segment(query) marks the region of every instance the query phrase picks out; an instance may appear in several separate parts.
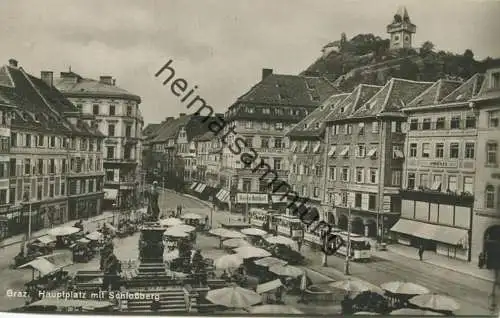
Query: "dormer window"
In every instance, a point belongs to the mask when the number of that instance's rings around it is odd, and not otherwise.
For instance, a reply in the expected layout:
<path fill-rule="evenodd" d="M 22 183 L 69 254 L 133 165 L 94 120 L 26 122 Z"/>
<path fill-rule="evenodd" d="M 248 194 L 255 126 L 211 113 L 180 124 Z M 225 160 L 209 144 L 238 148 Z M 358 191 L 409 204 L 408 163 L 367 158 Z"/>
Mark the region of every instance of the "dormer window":
<path fill-rule="evenodd" d="M 307 129 L 308 126 L 306 122 L 304 125 L 303 123 L 303 128 L 306 129 Z"/>
<path fill-rule="evenodd" d="M 457 96 L 456 99 L 458 101 L 462 99 L 464 97 L 463 94 L 461 94 Z"/>
<path fill-rule="evenodd" d="M 268 108 L 263 108 L 262 111 L 263 114 L 270 114 L 270 109 Z"/>
<path fill-rule="evenodd" d="M 311 90 L 317 89 L 316 88 L 315 84 L 306 80 L 306 87 Z"/>
<path fill-rule="evenodd" d="M 341 107 L 340 110 L 341 113 L 344 113 L 345 109 L 344 107 Z"/>
<path fill-rule="evenodd" d="M 315 126 L 316 129 L 319 129 L 320 127 L 320 123 L 316 123 Z"/>
<path fill-rule="evenodd" d="M 494 72 L 496 73 L 492 73 L 491 78 L 491 88 L 494 89 L 499 89 L 500 87 L 500 72 Z"/>
<path fill-rule="evenodd" d="M 247 113 L 253 114 L 254 113 L 254 109 L 251 107 L 246 107 L 245 110 Z"/>

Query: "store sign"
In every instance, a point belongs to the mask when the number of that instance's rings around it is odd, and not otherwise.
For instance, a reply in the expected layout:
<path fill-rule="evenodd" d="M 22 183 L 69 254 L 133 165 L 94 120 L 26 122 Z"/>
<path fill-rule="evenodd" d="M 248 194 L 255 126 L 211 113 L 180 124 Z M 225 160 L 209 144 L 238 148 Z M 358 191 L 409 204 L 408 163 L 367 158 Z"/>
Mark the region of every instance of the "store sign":
<path fill-rule="evenodd" d="M 247 204 L 245 203 L 252 204 L 268 204 L 269 202 L 269 197 L 267 193 L 266 194 L 250 193 L 238 193 L 236 197 L 236 202 L 238 203 L 242 203 Z"/>
<path fill-rule="evenodd" d="M 272 202 L 275 203 L 288 203 L 288 198 L 286 194 L 282 195 L 272 195 L 271 198 Z"/>
<path fill-rule="evenodd" d="M 426 161 L 421 163 L 421 165 L 426 167 L 441 168 L 457 168 L 458 166 L 458 162 L 454 161 Z"/>

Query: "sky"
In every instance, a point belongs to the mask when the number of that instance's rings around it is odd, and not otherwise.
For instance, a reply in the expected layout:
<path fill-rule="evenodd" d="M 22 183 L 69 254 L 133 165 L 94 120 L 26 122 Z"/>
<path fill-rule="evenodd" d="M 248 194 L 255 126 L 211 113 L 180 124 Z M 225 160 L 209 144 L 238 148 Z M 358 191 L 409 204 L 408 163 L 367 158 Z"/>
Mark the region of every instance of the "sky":
<path fill-rule="evenodd" d="M 260 80 L 262 68 L 271 68 L 278 74 L 298 74 L 318 58 L 324 45 L 339 38 L 342 31 L 350 38 L 360 33 L 371 33 L 386 38 L 386 28 L 399 6 L 406 6 L 411 19 L 417 26 L 414 43 L 417 48 L 427 39 L 435 44 L 436 49 L 462 53 L 469 47 L 477 58 L 500 57 L 500 43 L 496 34 L 500 31 L 500 1 L 494 0 L 254 0 L 88 0 L 84 1 L 46 0 L 42 3 L 37 0 L 3 0 L 0 4 L 0 64 L 6 64 L 9 58 L 15 58 L 26 71 L 37 76 L 44 70 L 52 71 L 56 74 L 69 68 L 87 78 L 97 78 L 101 75 L 112 75 L 116 80 L 116 85 L 142 97 L 141 110 L 146 124 L 161 122 L 165 117 L 174 116 L 186 111 L 180 101 L 153 75 L 171 58 L 177 75 L 187 80 L 189 87 L 198 86 L 197 93 L 218 111 L 223 112 L 241 95 Z"/>

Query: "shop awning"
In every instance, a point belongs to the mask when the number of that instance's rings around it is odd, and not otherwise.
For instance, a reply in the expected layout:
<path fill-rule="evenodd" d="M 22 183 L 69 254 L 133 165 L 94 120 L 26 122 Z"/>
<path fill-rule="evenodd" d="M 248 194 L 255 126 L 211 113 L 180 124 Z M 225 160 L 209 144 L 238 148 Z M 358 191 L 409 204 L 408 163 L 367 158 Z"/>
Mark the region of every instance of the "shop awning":
<path fill-rule="evenodd" d="M 321 145 L 321 143 L 317 143 L 314 148 L 313 151 L 313 153 L 318 153 L 320 149 Z"/>
<path fill-rule="evenodd" d="M 118 189 L 104 189 L 104 199 L 107 200 L 116 200 L 118 195 Z"/>
<path fill-rule="evenodd" d="M 31 268 L 37 270 L 43 276 L 54 272 L 61 268 L 43 258 L 38 258 L 34 260 L 19 267 L 20 268 Z"/>
<path fill-rule="evenodd" d="M 377 149 L 376 148 L 372 148 L 372 150 L 371 148 L 367 154 L 367 158 L 368 157 L 370 158 L 375 156 L 377 151 Z"/>
<path fill-rule="evenodd" d="M 206 186 L 206 184 L 200 183 L 200 184 L 195 190 L 196 192 L 201 193 L 205 190 Z"/>
<path fill-rule="evenodd" d="M 339 155 L 340 157 L 347 156 L 349 152 L 349 146 L 345 146 Z"/>
<path fill-rule="evenodd" d="M 330 157 L 334 156 L 336 151 L 336 146 L 331 146 L 329 150 L 328 155 Z"/>
<path fill-rule="evenodd" d="M 273 194 L 272 196 L 271 194 L 271 199 L 272 203 L 288 203 L 288 196 L 285 194 Z"/>
<path fill-rule="evenodd" d="M 227 202 L 225 203 L 229 202 L 230 192 L 226 190 L 224 190 L 223 188 L 222 193 L 219 198 L 220 201 L 223 202 Z"/>
<path fill-rule="evenodd" d="M 197 187 L 199 183 L 198 182 L 194 182 L 190 187 L 191 190 L 193 190 Z"/>
<path fill-rule="evenodd" d="M 391 228 L 391 231 L 429 240 L 440 242 L 452 245 L 466 245 L 468 233 L 467 230 L 445 226 L 425 223 L 411 220 L 401 219 Z"/>
<path fill-rule="evenodd" d="M 400 159 L 404 158 L 404 155 L 402 151 L 400 150 L 394 150 L 393 153 L 394 158 Z"/>
<path fill-rule="evenodd" d="M 281 280 L 280 279 L 276 279 L 276 280 L 271 281 L 261 284 L 258 285 L 256 289 L 256 292 L 259 294 L 265 293 L 276 289 L 282 286 Z"/>
<path fill-rule="evenodd" d="M 296 150 L 297 148 L 297 142 L 293 142 L 290 150 L 293 154 Z"/>

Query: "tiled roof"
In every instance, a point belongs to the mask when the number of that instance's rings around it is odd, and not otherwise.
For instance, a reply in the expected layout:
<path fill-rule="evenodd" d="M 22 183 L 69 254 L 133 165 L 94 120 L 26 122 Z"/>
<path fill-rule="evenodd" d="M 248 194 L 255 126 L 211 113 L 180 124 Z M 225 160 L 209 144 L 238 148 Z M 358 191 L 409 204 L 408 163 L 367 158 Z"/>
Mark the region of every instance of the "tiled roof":
<path fill-rule="evenodd" d="M 482 84 L 484 79 L 484 74 L 475 74 L 469 79 L 460 86 L 453 91 L 448 95 L 442 99 L 441 103 L 450 103 L 463 102 L 467 101 L 471 99 L 479 93 Z"/>
<path fill-rule="evenodd" d="M 194 137 L 193 140 L 198 141 L 210 141 L 214 139 L 215 138 L 215 134 L 211 131 L 206 131 L 206 132 L 200 135 Z"/>
<path fill-rule="evenodd" d="M 351 94 L 335 107 L 330 111 L 326 117 L 325 121 L 333 121 L 341 119 L 344 119 L 348 117 L 367 101 L 375 95 L 382 87 L 373 85 L 360 84 L 355 88 Z"/>
<path fill-rule="evenodd" d="M 484 79 L 479 92 L 476 99 L 480 100 L 493 99 L 500 99 L 500 88 L 497 83 L 493 83 L 494 79 L 493 76 L 499 76 L 500 72 L 500 68 L 495 68 L 497 69 L 492 69 L 488 70 L 484 76 Z M 497 81 L 500 81 L 498 78 Z"/>
<path fill-rule="evenodd" d="M 0 67 L 0 86 L 7 86 L 12 87 L 13 85 L 12 81 L 9 75 L 8 70 L 6 66 L 2 66 L 4 67 Z"/>
<path fill-rule="evenodd" d="M 161 143 L 166 141 L 172 138 L 176 138 L 180 127 L 185 126 L 189 121 L 192 115 L 187 115 L 165 122 L 156 132 L 157 136 L 150 142 L 155 143 Z"/>
<path fill-rule="evenodd" d="M 291 129 L 287 134 L 289 136 L 313 136 L 319 135 L 323 132 L 324 128 L 323 124 L 326 116 L 332 109 L 336 105 L 343 101 L 350 94 L 346 93 L 341 94 L 335 94 L 326 99 L 324 102 Z"/>
<path fill-rule="evenodd" d="M 16 107 L 15 111 L 16 115 L 13 120 L 12 124 L 14 127 L 19 126 L 28 129 L 64 134 L 66 133 L 99 136 L 103 135 L 83 122 L 81 122 L 76 126 L 73 125 L 64 118 L 64 112 L 72 112 L 77 113 L 78 109 L 57 90 L 48 86 L 43 81 L 28 74 L 21 68 L 17 68 L 5 65 L 2 69 L 4 75 L 7 74 L 12 83 L 12 86 L 4 86 L 0 85 L 0 92 L 1 100 L 8 104 Z"/>
<path fill-rule="evenodd" d="M 426 106 L 436 104 L 442 101 L 444 97 L 448 96 L 451 93 L 456 89 L 463 84 L 462 82 L 441 79 L 436 82 L 430 87 L 412 101 L 404 107 L 413 107 Z"/>
<path fill-rule="evenodd" d="M 392 78 L 389 82 L 362 106 L 358 110 L 353 113 L 351 117 L 365 117 L 374 116 L 386 112 L 396 112 L 403 108 L 406 104 L 414 99 L 433 84 L 432 82 L 419 82 L 396 78 Z"/>
<path fill-rule="evenodd" d="M 156 123 L 158 124 L 149 124 L 143 129 L 143 133 L 142 131 L 143 136 L 149 136 L 155 133 L 162 125 L 161 123 Z"/>
<path fill-rule="evenodd" d="M 341 93 L 338 89 L 332 86 L 326 79 L 318 77 L 309 77 L 293 75 L 289 75 L 271 74 L 266 77 L 238 99 L 238 102 L 266 104 L 284 105 L 293 106 L 291 105 L 313 106 L 317 105 L 333 94 L 336 93 Z"/>
<path fill-rule="evenodd" d="M 109 85 L 93 79 L 84 78 L 75 73 L 71 72 L 69 76 L 60 78 L 54 81 L 54 85 L 67 96 L 82 97 L 89 96 L 117 98 L 131 99 L 140 102 L 140 97 L 114 85 Z"/>

